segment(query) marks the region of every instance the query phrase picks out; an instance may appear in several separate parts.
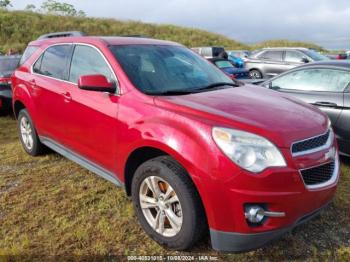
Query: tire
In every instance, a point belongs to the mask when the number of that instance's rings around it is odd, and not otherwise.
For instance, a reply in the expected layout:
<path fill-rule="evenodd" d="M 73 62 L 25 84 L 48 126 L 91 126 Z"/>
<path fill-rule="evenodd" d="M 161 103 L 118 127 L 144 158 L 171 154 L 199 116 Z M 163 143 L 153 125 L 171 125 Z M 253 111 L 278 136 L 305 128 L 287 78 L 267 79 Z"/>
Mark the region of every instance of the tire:
<path fill-rule="evenodd" d="M 136 212 L 138 218 L 142 227 L 150 237 L 160 244 L 170 249 L 179 250 L 187 250 L 199 241 L 207 231 L 207 224 L 204 209 L 198 193 L 192 181 L 185 170 L 174 160 L 168 156 L 161 156 L 147 161 L 138 167 L 134 175 L 132 182 L 132 198 Z M 160 194 L 157 204 L 152 203 L 150 208 L 145 208 L 145 203 L 140 201 L 141 197 L 143 198 L 146 191 L 152 199 L 156 198 L 148 186 L 147 181 L 153 185 L 157 186 Z M 153 218 L 155 222 L 158 215 L 159 211 L 159 225 L 163 225 L 164 229 L 161 227 L 155 228 L 149 221 Z M 164 207 L 163 203 L 166 203 L 170 200 L 178 199 L 171 204 Z M 165 192 L 172 192 L 172 188 L 174 193 L 167 197 Z M 163 194 L 164 201 L 160 198 Z M 180 225 L 178 228 L 174 225 Z M 181 221 L 181 223 L 175 223 Z"/>
<path fill-rule="evenodd" d="M 257 69 L 253 69 L 249 71 L 249 76 L 253 79 L 262 79 L 263 77 L 262 73 L 258 70 Z"/>
<path fill-rule="evenodd" d="M 19 113 L 18 118 L 18 132 L 20 139 L 20 140 L 25 151 L 29 154 L 33 156 L 37 156 L 42 154 L 45 150 L 45 146 L 40 142 L 37 132 L 35 128 L 32 120 L 27 110 L 26 109 L 22 109 Z"/>

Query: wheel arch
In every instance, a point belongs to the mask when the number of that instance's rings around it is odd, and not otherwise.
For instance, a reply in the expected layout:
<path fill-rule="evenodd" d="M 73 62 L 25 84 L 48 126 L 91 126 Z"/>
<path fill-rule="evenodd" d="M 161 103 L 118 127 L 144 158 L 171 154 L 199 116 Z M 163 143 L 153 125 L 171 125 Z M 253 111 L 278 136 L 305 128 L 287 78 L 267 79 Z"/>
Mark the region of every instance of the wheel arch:
<path fill-rule="evenodd" d="M 23 109 L 27 108 L 23 102 L 19 100 L 15 100 L 17 101 L 14 101 L 13 105 L 13 109 L 14 113 L 16 119 L 18 119 L 19 112 Z"/>
<path fill-rule="evenodd" d="M 168 153 L 155 147 L 149 146 L 144 146 L 136 149 L 128 156 L 124 169 L 124 177 L 125 189 L 128 196 L 132 195 L 131 194 L 131 186 L 133 177 L 136 170 L 141 164 L 153 158 L 164 155 L 169 155 Z"/>

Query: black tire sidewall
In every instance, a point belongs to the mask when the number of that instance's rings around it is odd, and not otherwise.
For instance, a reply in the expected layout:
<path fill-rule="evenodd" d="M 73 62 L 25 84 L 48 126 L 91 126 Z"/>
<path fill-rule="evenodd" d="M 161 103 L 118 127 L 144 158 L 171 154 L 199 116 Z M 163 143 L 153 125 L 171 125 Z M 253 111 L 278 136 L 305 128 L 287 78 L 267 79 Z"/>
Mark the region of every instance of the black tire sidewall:
<path fill-rule="evenodd" d="M 148 161 L 139 167 L 135 173 L 132 185 L 132 197 L 137 216 L 141 225 L 148 234 L 159 243 L 165 245 L 170 248 L 179 249 L 185 249 L 188 245 L 189 240 L 192 239 L 192 235 L 194 231 L 193 227 L 195 226 L 195 212 L 194 201 L 185 197 L 189 194 L 186 189 L 181 178 L 165 165 L 158 161 Z M 165 237 L 156 232 L 149 224 L 143 214 L 141 207 L 140 208 L 139 192 L 142 181 L 149 176 L 157 176 L 166 180 L 172 187 L 178 196 L 182 210 L 183 222 L 180 231 L 174 237 Z"/>

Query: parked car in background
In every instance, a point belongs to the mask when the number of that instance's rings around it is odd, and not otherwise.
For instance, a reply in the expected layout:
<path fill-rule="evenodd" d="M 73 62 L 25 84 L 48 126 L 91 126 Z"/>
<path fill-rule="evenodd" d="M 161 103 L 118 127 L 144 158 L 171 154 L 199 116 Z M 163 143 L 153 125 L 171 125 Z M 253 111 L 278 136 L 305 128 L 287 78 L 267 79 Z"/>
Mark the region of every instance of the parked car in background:
<path fill-rule="evenodd" d="M 348 55 L 346 53 L 343 53 L 336 55 L 336 59 L 339 60 L 343 60 L 348 59 Z"/>
<path fill-rule="evenodd" d="M 325 54 L 325 56 L 332 60 L 336 60 L 337 59 L 337 55 L 335 54 Z"/>
<path fill-rule="evenodd" d="M 269 80 L 260 85 L 279 91 L 298 98 L 306 102 L 316 106 L 326 113 L 330 119 L 337 138 L 341 154 L 350 156 L 350 62 L 334 61 L 324 61 L 305 65 L 294 69 Z"/>
<path fill-rule="evenodd" d="M 20 59 L 20 56 L 16 55 L 12 56 L 0 56 L 0 114 L 4 114 L 9 112 L 11 108 L 12 95 L 11 84 L 11 76 L 18 64 Z"/>
<path fill-rule="evenodd" d="M 216 47 L 212 46 L 214 47 L 197 47 L 191 48 L 191 49 L 205 58 L 209 58 L 218 57 L 220 54 L 225 52 L 225 49 L 222 47 Z"/>
<path fill-rule="evenodd" d="M 202 236 L 210 232 L 212 246 L 217 250 L 230 251 L 250 250 L 263 245 L 316 215 L 330 202 L 335 194 L 339 175 L 339 158 L 335 139 L 327 116 L 315 107 L 273 91 L 255 86 L 242 85 L 232 80 L 213 65 L 187 48 L 177 43 L 152 39 L 121 37 L 63 37 L 33 41 L 28 47 L 36 50 L 13 74 L 13 105 L 18 124 L 19 137 L 25 151 L 34 157 L 44 151 L 44 145 L 74 161 L 118 186 L 123 186 L 134 203 L 135 212 L 144 230 L 159 243 L 173 249 L 186 250 L 199 241 Z"/>
<path fill-rule="evenodd" d="M 230 55 L 240 58 L 244 61 L 251 55 L 251 52 L 247 50 L 229 50 L 226 52 Z"/>
<path fill-rule="evenodd" d="M 228 54 L 228 55 L 227 59 L 231 61 L 234 65 L 235 67 L 240 68 L 244 68 L 244 63 L 243 59 L 240 58 L 233 55 Z"/>
<path fill-rule="evenodd" d="M 211 62 L 217 67 L 230 77 L 232 79 L 249 79 L 249 71 L 243 68 L 238 68 L 234 66 L 230 60 L 222 58 L 210 58 L 212 59 L 207 59 Z"/>
<path fill-rule="evenodd" d="M 303 64 L 311 62 L 329 60 L 326 56 L 322 55 L 316 51 L 305 48 L 266 48 L 252 54 L 245 63 L 245 68 L 249 70 L 251 78 L 255 79 L 268 78 L 275 76 L 295 67 Z"/>

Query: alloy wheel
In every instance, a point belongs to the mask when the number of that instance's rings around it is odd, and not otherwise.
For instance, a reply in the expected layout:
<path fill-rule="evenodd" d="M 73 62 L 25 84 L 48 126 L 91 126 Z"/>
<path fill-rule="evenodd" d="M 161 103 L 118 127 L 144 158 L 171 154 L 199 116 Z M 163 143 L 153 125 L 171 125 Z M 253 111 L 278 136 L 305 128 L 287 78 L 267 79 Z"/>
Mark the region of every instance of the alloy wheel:
<path fill-rule="evenodd" d="M 29 151 L 33 149 L 34 142 L 33 135 L 33 131 L 30 123 L 27 117 L 26 118 L 25 116 L 21 118 L 20 127 L 21 136 L 23 143 L 25 146 Z"/>
<path fill-rule="evenodd" d="M 159 234 L 165 237 L 172 237 L 180 232 L 183 220 L 181 204 L 175 191 L 166 180 L 157 176 L 149 176 L 144 179 L 141 184 L 139 194 L 140 207 L 149 225 Z"/>

